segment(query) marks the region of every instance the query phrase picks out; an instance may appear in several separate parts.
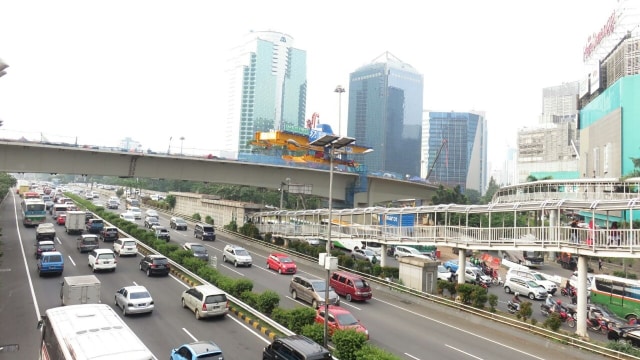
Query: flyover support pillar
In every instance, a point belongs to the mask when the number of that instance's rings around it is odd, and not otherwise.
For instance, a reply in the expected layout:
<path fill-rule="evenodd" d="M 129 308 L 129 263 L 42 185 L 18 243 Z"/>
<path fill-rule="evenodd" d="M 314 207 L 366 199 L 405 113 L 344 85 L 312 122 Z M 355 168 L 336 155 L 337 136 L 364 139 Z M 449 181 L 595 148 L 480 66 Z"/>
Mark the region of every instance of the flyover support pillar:
<path fill-rule="evenodd" d="M 549 215 L 548 241 L 556 245 L 558 241 L 557 237 L 558 231 L 557 232 L 559 216 L 556 211 L 560 211 L 555 209 L 551 209 Z M 555 262 L 555 252 L 551 250 L 548 254 L 548 262 Z"/>
<path fill-rule="evenodd" d="M 383 268 L 386 267 L 386 259 L 387 249 L 388 245 L 383 243 L 384 244 L 381 244 L 380 262 L 380 266 Z"/>
<path fill-rule="evenodd" d="M 459 248 L 458 251 L 458 267 L 457 278 L 458 284 L 464 284 L 465 282 L 466 260 L 466 249 Z"/>
<path fill-rule="evenodd" d="M 577 309 L 576 332 L 577 335 L 583 337 L 588 337 L 586 320 L 587 312 L 587 303 L 588 299 L 587 296 L 588 292 L 587 285 L 587 270 L 588 268 L 586 256 L 579 254 L 577 268 L 578 273 L 577 286 L 578 293 L 577 294 Z"/>

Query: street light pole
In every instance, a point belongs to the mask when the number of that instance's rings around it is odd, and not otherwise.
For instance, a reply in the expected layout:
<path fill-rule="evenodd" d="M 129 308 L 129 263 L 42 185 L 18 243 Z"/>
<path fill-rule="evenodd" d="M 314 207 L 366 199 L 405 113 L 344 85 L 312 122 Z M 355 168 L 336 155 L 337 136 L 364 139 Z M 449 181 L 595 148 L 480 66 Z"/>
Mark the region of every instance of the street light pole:
<path fill-rule="evenodd" d="M 341 136 L 341 99 L 342 93 L 346 92 L 345 91 L 344 87 L 342 85 L 338 85 L 334 91 L 334 92 L 338 93 L 339 97 L 339 109 L 338 113 L 339 117 L 339 121 L 337 134 L 340 136 Z"/>
<path fill-rule="evenodd" d="M 183 154 L 183 142 L 185 139 L 185 137 L 183 136 L 181 137 L 180 138 L 181 142 L 180 153 L 181 157 Z"/>
<path fill-rule="evenodd" d="M 284 187 L 286 184 L 287 188 L 288 188 L 290 182 L 290 178 L 286 178 L 284 182 L 281 182 L 280 193 L 280 205 L 279 210 L 283 209 L 283 201 Z M 288 190 L 290 189 L 286 189 Z"/>
<path fill-rule="evenodd" d="M 325 262 L 329 260 L 331 253 L 332 242 L 331 238 L 332 216 L 332 199 L 333 177 L 333 142 L 328 147 L 330 151 L 329 153 L 330 165 L 330 171 L 328 203 L 328 226 L 327 237 Z M 324 331 L 323 344 L 325 348 L 327 347 L 329 334 L 328 333 L 328 323 L 329 301 L 330 275 L 330 267 L 325 264 L 325 268 L 327 269 L 327 275 L 325 287 L 325 301 L 324 324 Z"/>

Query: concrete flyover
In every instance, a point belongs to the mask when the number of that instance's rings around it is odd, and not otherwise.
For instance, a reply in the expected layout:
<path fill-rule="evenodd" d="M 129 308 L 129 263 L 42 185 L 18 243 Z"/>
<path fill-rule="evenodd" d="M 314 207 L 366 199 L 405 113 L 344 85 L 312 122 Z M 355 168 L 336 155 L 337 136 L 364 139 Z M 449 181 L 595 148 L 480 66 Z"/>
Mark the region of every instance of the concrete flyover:
<path fill-rule="evenodd" d="M 43 173 L 93 175 L 186 180 L 239 185 L 277 189 L 285 178 L 290 178 L 297 184 L 311 185 L 311 194 L 322 197 L 328 197 L 329 187 L 329 171 L 302 167 L 293 167 L 226 160 L 200 157 L 115 151 L 83 147 L 54 145 L 31 142 L 0 140 L 0 170 L 11 173 Z M 377 203 L 405 198 L 430 199 L 435 193 L 436 185 L 398 180 L 392 178 L 368 176 L 367 191 L 355 194 L 354 206 L 371 206 Z M 358 174 L 334 171 L 333 176 L 333 200 L 344 201 L 347 197 L 347 189 L 359 180 Z"/>

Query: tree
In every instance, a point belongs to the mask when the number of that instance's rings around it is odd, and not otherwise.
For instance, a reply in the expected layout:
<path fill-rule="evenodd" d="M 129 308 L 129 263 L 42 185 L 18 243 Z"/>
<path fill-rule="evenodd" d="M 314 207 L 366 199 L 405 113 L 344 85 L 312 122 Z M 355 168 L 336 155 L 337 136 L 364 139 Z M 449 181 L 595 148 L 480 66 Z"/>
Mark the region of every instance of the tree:
<path fill-rule="evenodd" d="M 481 204 L 487 204 L 491 202 L 494 195 L 500 188 L 500 187 L 492 176 L 487 187 L 487 189 L 484 196 L 483 196 L 481 200 Z"/>
<path fill-rule="evenodd" d="M 168 204 L 171 209 L 175 208 L 176 203 L 176 199 L 175 196 L 169 194 L 169 195 L 166 196 L 165 201 Z"/>
<path fill-rule="evenodd" d="M 466 189 L 464 194 L 467 198 L 469 204 L 478 204 L 481 202 L 482 198 L 480 192 L 474 189 Z"/>
<path fill-rule="evenodd" d="M 449 188 L 445 189 L 443 185 L 440 185 L 436 193 L 432 198 L 432 205 L 445 204 L 467 204 L 468 202 L 467 198 L 462 192 L 460 185 L 456 185 L 453 189 Z"/>

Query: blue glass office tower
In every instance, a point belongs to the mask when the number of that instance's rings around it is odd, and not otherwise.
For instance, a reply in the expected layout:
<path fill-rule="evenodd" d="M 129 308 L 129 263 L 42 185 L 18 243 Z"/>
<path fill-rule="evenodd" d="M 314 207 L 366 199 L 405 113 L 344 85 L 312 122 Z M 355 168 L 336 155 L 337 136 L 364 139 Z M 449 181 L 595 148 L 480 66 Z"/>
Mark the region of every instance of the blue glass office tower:
<path fill-rule="evenodd" d="M 438 183 L 453 187 L 459 184 L 464 192 L 467 188 L 479 191 L 482 195 L 486 189 L 487 181 L 487 124 L 483 113 L 451 112 L 429 112 L 425 124 L 423 138 L 425 138 L 423 152 L 425 156 L 424 161 L 426 165 L 422 173 L 422 177 L 433 183 Z"/>
<path fill-rule="evenodd" d="M 372 147 L 374 151 L 356 160 L 365 164 L 372 173 L 376 171 L 394 173 L 400 176 L 420 174 L 420 154 L 423 102 L 423 76 L 412 67 L 387 52 L 375 59 L 369 64 L 359 68 L 350 74 L 348 121 L 347 135 L 355 138 L 357 143 Z"/>
<path fill-rule="evenodd" d="M 257 131 L 281 130 L 289 126 L 304 127 L 305 121 L 307 84 L 306 73 L 306 51 L 293 48 L 293 38 L 286 34 L 270 31 L 250 32 L 246 37 L 244 44 L 235 49 L 229 68 L 229 105 L 227 117 L 225 150 L 230 151 L 224 156 L 232 158 L 240 158 L 251 152 L 251 141 Z"/>

